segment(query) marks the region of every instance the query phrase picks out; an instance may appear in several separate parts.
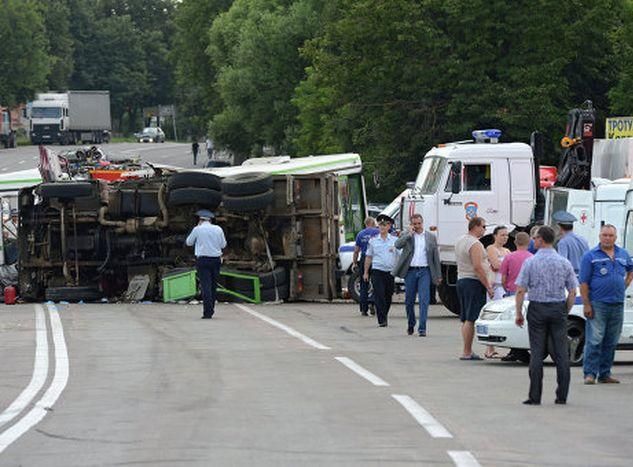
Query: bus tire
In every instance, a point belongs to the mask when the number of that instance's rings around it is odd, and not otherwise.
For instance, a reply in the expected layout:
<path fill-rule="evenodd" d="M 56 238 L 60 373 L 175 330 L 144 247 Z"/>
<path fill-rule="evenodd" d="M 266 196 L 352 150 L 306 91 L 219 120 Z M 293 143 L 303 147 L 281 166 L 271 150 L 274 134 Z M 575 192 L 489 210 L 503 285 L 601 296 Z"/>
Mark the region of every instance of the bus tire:
<path fill-rule="evenodd" d="M 181 188 L 169 191 L 168 206 L 177 206 L 194 205 L 212 209 L 216 209 L 220 204 L 222 200 L 221 192 L 215 190 L 203 188 Z"/>
<path fill-rule="evenodd" d="M 274 195 L 272 188 L 266 192 L 253 195 L 243 196 L 230 196 L 224 195 L 223 198 L 224 208 L 229 211 L 238 212 L 251 212 L 265 209 L 273 203 Z"/>
<path fill-rule="evenodd" d="M 222 190 L 224 194 L 232 196 L 254 195 L 266 192 L 272 188 L 272 175 L 265 173 L 244 173 L 246 174 L 241 174 L 230 176 L 222 180 Z"/>
<path fill-rule="evenodd" d="M 174 190 L 184 188 L 203 188 L 217 191 L 221 191 L 221 179 L 217 176 L 213 174 L 201 172 L 181 172 L 172 175 L 168 180 L 167 184 L 170 190 Z"/>
<path fill-rule="evenodd" d="M 91 183 L 85 182 L 55 182 L 53 183 L 44 183 L 40 185 L 39 190 L 40 195 L 44 198 L 53 198 L 72 199 L 90 196 L 93 194 L 93 187 Z"/>

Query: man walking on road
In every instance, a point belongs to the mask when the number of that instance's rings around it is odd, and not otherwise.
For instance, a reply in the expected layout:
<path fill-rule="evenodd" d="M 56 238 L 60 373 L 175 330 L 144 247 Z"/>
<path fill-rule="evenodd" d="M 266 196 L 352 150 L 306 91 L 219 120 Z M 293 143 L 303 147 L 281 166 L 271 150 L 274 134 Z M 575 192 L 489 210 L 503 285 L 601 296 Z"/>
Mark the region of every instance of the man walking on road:
<path fill-rule="evenodd" d="M 552 215 L 552 219 L 559 225 L 561 237 L 556 248 L 559 254 L 570 261 L 575 272 L 578 276 L 581 259 L 585 253 L 589 251 L 589 246 L 586 240 L 573 232 L 573 223 L 578 219 L 573 215 L 565 211 L 557 211 Z"/>
<path fill-rule="evenodd" d="M 549 341 L 552 347 L 551 352 L 557 371 L 556 404 L 566 404 L 569 388 L 570 374 L 567 335 L 567 314 L 574 304 L 578 282 L 571 263 L 556 252 L 553 248 L 555 237 L 553 229 L 547 225 L 539 228 L 534 243 L 538 250 L 534 256 L 526 260 L 516 281 L 517 289 L 515 305 L 515 324 L 520 327 L 524 326 L 523 305 L 526 292 L 529 292 L 529 301 L 527 316 L 531 358 L 529 368 L 530 386 L 528 399 L 522 402 L 527 405 L 540 405 L 542 392 L 543 360 L 547 354 Z"/>
<path fill-rule="evenodd" d="M 426 326 L 430 296 L 430 289 L 431 281 L 438 283 L 441 279 L 439 252 L 435 236 L 429 232 L 423 230 L 423 217 L 419 214 L 414 214 L 411 218 L 411 223 L 408 231 L 403 233 L 395 242 L 395 248 L 403 250 L 393 272 L 394 276 L 405 279 L 405 303 L 408 322 L 407 334 L 412 336 L 416 324 L 415 307 L 416 294 L 418 296 L 419 306 L 419 320 L 418 333 L 420 337 L 426 336 L 427 330 Z"/>
<path fill-rule="evenodd" d="M 600 229 L 599 245 L 587 252 L 582 258 L 580 270 L 580 290 L 583 301 L 586 324 L 583 371 L 585 384 L 595 384 L 596 380 L 600 383 L 620 383 L 610 375 L 615 351 L 622 330 L 624 310 L 625 291 L 633 279 L 633 263 L 627 251 L 615 245 L 618 233 L 613 225 L 607 224 Z"/>
<path fill-rule="evenodd" d="M 369 299 L 368 295 L 369 291 L 369 282 L 362 279 L 367 247 L 370 239 L 378 235 L 380 230 L 376 227 L 376 220 L 372 217 L 367 217 L 365 220 L 365 228 L 358 233 L 356 237 L 352 263 L 355 270 L 357 269 L 360 276 L 360 281 L 359 302 L 361 315 L 366 316 L 368 315 L 369 305 Z"/>
<path fill-rule="evenodd" d="M 205 148 L 207 153 L 207 157 L 209 160 L 213 159 L 214 146 L 212 140 L 208 137 L 207 136 L 205 143 Z"/>
<path fill-rule="evenodd" d="M 214 313 L 214 309 L 216 298 L 217 281 L 219 276 L 221 261 L 222 249 L 226 247 L 226 241 L 222 228 L 211 223 L 211 219 L 215 217 L 213 213 L 205 209 L 197 211 L 199 222 L 186 239 L 186 245 L 195 247 L 196 264 L 203 300 L 203 314 L 202 319 L 211 319 Z"/>
<path fill-rule="evenodd" d="M 197 139 L 194 138 L 192 145 L 193 163 L 195 165 L 197 165 L 197 158 L 199 150 L 199 144 L 197 140 Z"/>
<path fill-rule="evenodd" d="M 468 233 L 459 238 L 455 245 L 455 255 L 458 269 L 457 292 L 460 308 L 460 318 L 462 325 L 461 329 L 463 341 L 463 350 L 460 360 L 483 360 L 471 350 L 474 336 L 474 322 L 478 319 L 480 311 L 486 302 L 486 292 L 491 297 L 495 294 L 487 276 L 487 261 L 485 249 L 479 240 L 484 234 L 486 230 L 485 220 L 480 217 L 473 217 L 468 224 Z"/>
<path fill-rule="evenodd" d="M 388 216 L 384 214 L 377 215 L 377 220 L 379 227 L 379 235 L 370 239 L 366 254 L 363 279 L 367 282 L 370 278 L 370 268 L 371 270 L 371 277 L 375 307 L 379 327 L 387 327 L 388 323 L 387 317 L 391 304 L 394 291 L 394 278 L 391 273 L 395 265 L 396 257 L 396 250 L 395 245 L 396 237 L 391 235 L 389 232 L 394 221 Z"/>

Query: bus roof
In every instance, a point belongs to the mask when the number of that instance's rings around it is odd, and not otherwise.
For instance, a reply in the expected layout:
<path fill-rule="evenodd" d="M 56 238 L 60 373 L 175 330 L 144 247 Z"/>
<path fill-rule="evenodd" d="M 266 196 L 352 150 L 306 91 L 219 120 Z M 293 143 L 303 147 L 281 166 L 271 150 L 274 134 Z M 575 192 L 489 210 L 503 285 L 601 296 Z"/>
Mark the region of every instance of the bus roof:
<path fill-rule="evenodd" d="M 0 192 L 11 192 L 20 190 L 20 189 L 36 185 L 42 182 L 41 176 L 39 171 L 37 168 L 31 169 L 6 173 L 0 174 Z"/>
<path fill-rule="evenodd" d="M 262 172 L 269 173 L 273 175 L 290 175 L 313 174 L 327 172 L 340 172 L 342 173 L 359 171 L 362 167 L 362 162 L 360 156 L 354 153 L 345 153 L 343 154 L 316 156 L 311 156 L 292 158 L 288 156 L 254 158 L 246 160 L 242 165 L 237 166 L 200 169 L 200 171 L 210 172 L 221 177 L 226 177 L 239 174 L 253 172 Z"/>

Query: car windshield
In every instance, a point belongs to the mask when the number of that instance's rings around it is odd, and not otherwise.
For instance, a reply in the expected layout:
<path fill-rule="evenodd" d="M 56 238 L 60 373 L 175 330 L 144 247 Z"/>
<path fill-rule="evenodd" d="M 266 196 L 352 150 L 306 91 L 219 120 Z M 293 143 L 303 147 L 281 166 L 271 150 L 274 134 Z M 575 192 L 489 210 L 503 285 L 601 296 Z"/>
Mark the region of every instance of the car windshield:
<path fill-rule="evenodd" d="M 31 116 L 34 118 L 61 118 L 61 107 L 33 107 L 31 111 Z"/>
<path fill-rule="evenodd" d="M 157 133 L 157 129 L 155 128 L 145 128 L 142 133 L 145 135 L 154 135 Z"/>
<path fill-rule="evenodd" d="M 435 156 L 431 156 L 429 157 L 425 157 L 422 164 L 415 184 L 416 190 L 420 193 L 427 194 L 436 192 L 443 173 L 446 166 L 446 160 L 443 158 Z"/>

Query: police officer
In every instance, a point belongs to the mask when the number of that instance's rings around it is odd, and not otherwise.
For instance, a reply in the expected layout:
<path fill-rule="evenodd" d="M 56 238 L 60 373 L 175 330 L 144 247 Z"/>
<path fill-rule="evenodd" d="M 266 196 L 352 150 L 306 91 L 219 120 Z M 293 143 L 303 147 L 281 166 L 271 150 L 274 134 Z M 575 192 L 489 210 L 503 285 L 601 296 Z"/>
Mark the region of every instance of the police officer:
<path fill-rule="evenodd" d="M 203 209 L 196 213 L 199 218 L 199 222 L 197 226 L 193 228 L 186 240 L 186 245 L 195 247 L 196 265 L 201 287 L 203 302 L 203 314 L 202 319 L 211 319 L 214 313 L 214 309 L 216 297 L 217 281 L 220 272 L 222 249 L 226 247 L 226 241 L 222 228 L 211 223 L 211 219 L 215 217 L 211 211 Z"/>
<path fill-rule="evenodd" d="M 365 229 L 361 230 L 356 237 L 352 263 L 355 270 L 360 264 L 360 272 L 361 278 L 360 282 L 359 301 L 360 311 L 362 316 L 367 316 L 370 305 L 373 309 L 373 298 L 370 304 L 369 293 L 369 282 L 362 279 L 362 274 L 365 262 L 366 252 L 370 239 L 378 235 L 380 230 L 376 227 L 376 220 L 372 217 L 367 217 L 365 220 Z"/>
<path fill-rule="evenodd" d="M 387 327 L 388 323 L 387 319 L 394 291 L 394 278 L 391 273 L 395 265 L 397 254 L 395 246 L 396 237 L 390 234 L 390 230 L 393 224 L 393 219 L 384 214 L 379 214 L 376 219 L 379 226 L 379 235 L 370 239 L 367 248 L 363 279 L 367 282 L 370 278 L 370 269 L 371 271 L 371 280 L 374 292 L 374 301 L 376 309 L 376 314 L 379 327 Z"/>
<path fill-rule="evenodd" d="M 578 276 L 580 268 L 580 263 L 583 256 L 589 250 L 589 246 L 586 240 L 573 232 L 573 223 L 578 220 L 574 215 L 566 211 L 557 211 L 552 216 L 552 220 L 558 224 L 561 236 L 556 247 L 559 254 L 570 261 L 574 269 L 574 271 Z"/>

